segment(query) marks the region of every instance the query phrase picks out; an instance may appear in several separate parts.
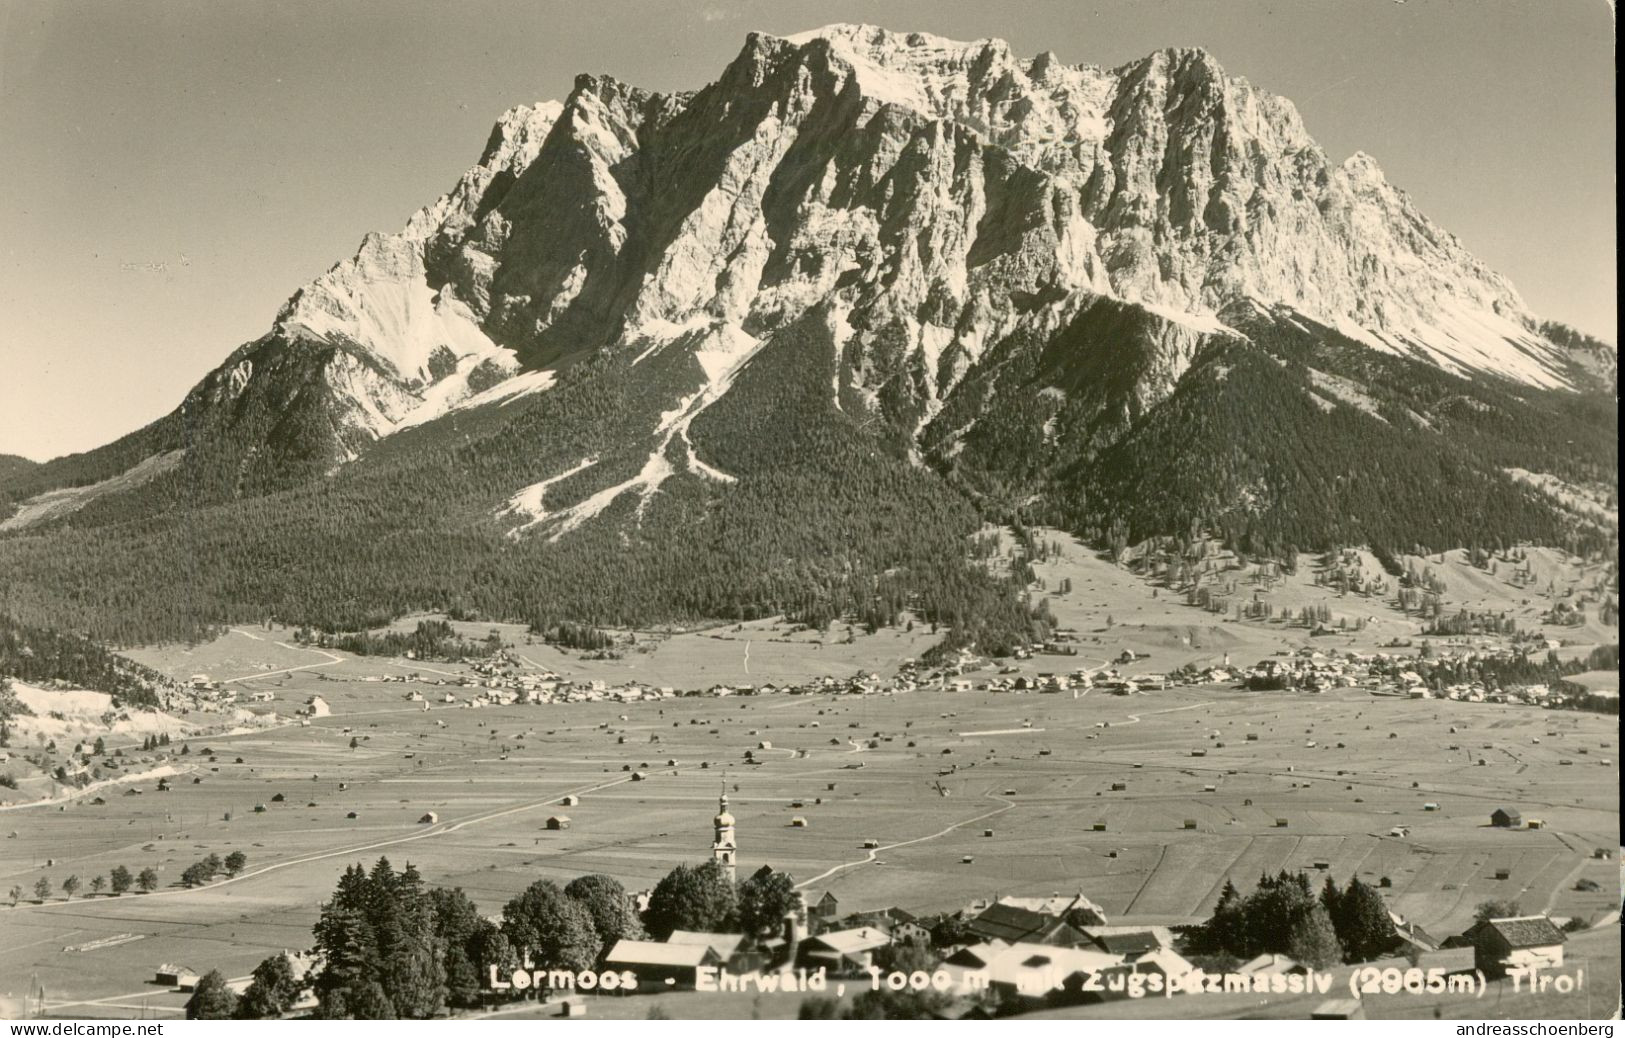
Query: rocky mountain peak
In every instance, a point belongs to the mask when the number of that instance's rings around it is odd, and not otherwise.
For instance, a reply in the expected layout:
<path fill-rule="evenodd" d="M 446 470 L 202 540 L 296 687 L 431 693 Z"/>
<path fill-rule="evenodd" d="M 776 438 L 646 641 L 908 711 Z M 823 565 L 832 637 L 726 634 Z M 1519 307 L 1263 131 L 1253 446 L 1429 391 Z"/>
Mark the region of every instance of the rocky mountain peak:
<path fill-rule="evenodd" d="M 1449 372 L 1555 387 L 1571 385 L 1566 354 L 1547 339 L 1512 286 L 1421 213 L 1364 152 L 1334 164 L 1314 141 L 1293 104 L 1231 75 L 1202 47 L 1169 47 L 1114 68 L 1064 63 L 1053 51 L 1022 59 L 1001 39 L 967 41 L 844 23 L 786 37 L 754 32 L 715 82 L 693 93 L 655 93 L 606 75 L 582 74 L 564 101 L 518 105 L 499 117 L 475 166 L 396 234 L 368 234 L 357 251 L 290 297 L 265 341 L 279 352 L 320 356 L 346 443 L 427 421 L 480 395 L 492 382 L 599 349 L 645 358 L 669 346 L 694 353 L 717 393 L 730 372 L 782 329 L 813 313 L 829 321 L 842 362 L 835 391 L 908 427 L 930 421 L 968 370 L 1010 336 L 1049 337 L 1103 296 L 1182 325 L 1152 388 L 1137 391 L 1148 405 L 1178 379 L 1204 336 L 1224 329 L 1218 314 L 1242 301 L 1295 311 L 1386 353 L 1426 359 Z M 219 394 L 241 392 L 256 355 L 248 349 L 249 370 L 217 381 Z M 335 381 L 331 349 L 349 358 Z"/>

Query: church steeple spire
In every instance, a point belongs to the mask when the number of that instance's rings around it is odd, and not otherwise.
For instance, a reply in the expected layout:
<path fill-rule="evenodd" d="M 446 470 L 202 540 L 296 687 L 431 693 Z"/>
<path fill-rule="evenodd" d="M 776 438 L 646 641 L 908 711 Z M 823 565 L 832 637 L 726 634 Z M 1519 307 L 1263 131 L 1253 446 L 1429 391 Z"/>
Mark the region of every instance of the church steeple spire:
<path fill-rule="evenodd" d="M 737 847 L 735 832 L 735 819 L 728 809 L 728 799 L 726 791 L 726 779 L 719 797 L 719 810 L 714 819 L 714 840 L 712 845 L 713 859 L 719 866 L 730 883 L 735 881 Z"/>

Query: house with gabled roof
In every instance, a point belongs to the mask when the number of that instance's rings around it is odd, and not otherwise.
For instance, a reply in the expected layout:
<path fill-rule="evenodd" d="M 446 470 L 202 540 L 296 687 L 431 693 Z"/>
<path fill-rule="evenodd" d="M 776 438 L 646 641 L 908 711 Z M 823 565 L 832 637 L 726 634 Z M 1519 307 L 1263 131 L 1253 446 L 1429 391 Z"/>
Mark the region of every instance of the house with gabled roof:
<path fill-rule="evenodd" d="M 846 930 L 828 931 L 806 941 L 800 948 L 800 958 L 809 966 L 825 966 L 834 974 L 854 974 L 868 969 L 872 963 L 874 951 L 891 944 L 891 936 L 886 930 L 876 927 L 864 926 Z"/>
<path fill-rule="evenodd" d="M 640 940 L 622 939 L 617 942 L 605 960 L 605 965 L 611 970 L 627 970 L 635 974 L 641 984 L 648 984 L 658 990 L 662 986 L 672 989 L 693 989 L 698 971 L 701 967 L 721 967 L 722 961 L 716 952 L 706 944 L 675 944 Z"/>
<path fill-rule="evenodd" d="M 1095 947 L 1104 952 L 1132 959 L 1132 958 L 1162 949 L 1164 946 L 1157 936 L 1148 930 L 1126 930 L 1115 932 L 1099 933 L 1087 930 L 1083 931 Z"/>
<path fill-rule="evenodd" d="M 980 940 L 1002 940 L 1013 944 L 1019 942 L 1066 947 L 1075 947 L 1089 943 L 1088 938 L 1080 931 L 1069 925 L 1063 918 L 1000 902 L 989 907 L 968 921 L 967 930 Z"/>
<path fill-rule="evenodd" d="M 698 931 L 675 930 L 668 936 L 666 944 L 700 945 L 711 948 L 724 963 L 731 958 L 745 937 L 741 934 L 733 934 Z"/>
<path fill-rule="evenodd" d="M 1023 897 L 1005 896 L 997 898 L 998 903 L 1024 908 L 1030 911 L 1066 918 L 1081 926 L 1103 926 L 1108 922 L 1104 909 L 1086 896 L 1081 891 L 1073 894 L 1053 894 L 1047 897 Z"/>
<path fill-rule="evenodd" d="M 1563 966 L 1565 935 L 1546 915 L 1483 919 L 1450 943 L 1459 946 L 1469 943 L 1475 950 L 1475 967 L 1492 977 L 1503 976 L 1514 970 L 1535 968 L 1546 969 Z"/>
<path fill-rule="evenodd" d="M 827 891 L 810 907 L 810 913 L 814 918 L 826 922 L 832 922 L 839 917 L 839 901 L 833 891 Z"/>
<path fill-rule="evenodd" d="M 1044 1004 L 1074 1001 L 1067 993 L 1084 991 L 1086 979 L 1107 970 L 1124 967 L 1124 959 L 1090 948 L 1072 948 L 1026 942 L 1019 942 L 993 956 L 985 970 L 989 989 L 997 994 L 1003 1004 L 1013 1004 L 1036 1008 Z"/>

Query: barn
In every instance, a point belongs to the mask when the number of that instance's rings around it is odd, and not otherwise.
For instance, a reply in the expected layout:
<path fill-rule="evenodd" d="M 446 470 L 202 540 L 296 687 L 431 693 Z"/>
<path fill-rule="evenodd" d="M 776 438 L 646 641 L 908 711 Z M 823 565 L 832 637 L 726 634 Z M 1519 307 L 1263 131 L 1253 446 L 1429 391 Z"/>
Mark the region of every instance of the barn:
<path fill-rule="evenodd" d="M 1540 915 L 1489 919 L 1476 924 L 1452 943 L 1469 943 L 1475 950 L 1476 967 L 1490 977 L 1504 976 L 1512 970 L 1533 968 L 1546 969 L 1562 967 L 1566 937 L 1548 917 Z"/>
<path fill-rule="evenodd" d="M 623 939 L 617 942 L 605 960 L 606 967 L 615 970 L 628 970 L 636 975 L 640 983 L 670 989 L 693 989 L 697 973 L 701 967 L 720 967 L 721 959 L 713 948 L 704 943 L 680 944 Z"/>
<path fill-rule="evenodd" d="M 1500 828 L 1519 828 L 1522 824 L 1522 819 L 1520 813 L 1514 809 L 1504 808 L 1497 808 L 1490 816 L 1491 825 Z"/>
<path fill-rule="evenodd" d="M 545 826 L 547 830 L 554 831 L 561 831 L 569 829 L 571 824 L 571 820 L 568 816 L 560 815 L 555 815 L 549 817 L 546 821 Z"/>
<path fill-rule="evenodd" d="M 891 943 L 891 936 L 886 930 L 875 927 L 859 927 L 854 929 L 827 932 L 809 940 L 801 946 L 801 958 L 811 966 L 826 966 L 834 974 L 855 973 L 865 970 L 871 965 L 874 951 Z"/>
<path fill-rule="evenodd" d="M 156 968 L 154 983 L 161 986 L 177 987 L 187 991 L 195 987 L 199 979 L 197 972 L 189 967 L 165 963 Z"/>

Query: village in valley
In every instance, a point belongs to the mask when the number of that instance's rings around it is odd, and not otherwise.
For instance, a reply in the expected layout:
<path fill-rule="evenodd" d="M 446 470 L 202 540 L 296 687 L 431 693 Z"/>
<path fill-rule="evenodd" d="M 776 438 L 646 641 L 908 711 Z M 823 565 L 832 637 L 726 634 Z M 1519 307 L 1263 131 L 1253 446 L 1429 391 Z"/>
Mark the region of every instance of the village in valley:
<path fill-rule="evenodd" d="M 316 1015 L 334 995 L 321 924 L 346 896 L 341 873 L 466 907 L 466 929 L 434 937 L 469 973 L 448 968 L 443 1012 L 472 1015 L 785 1017 L 881 1014 L 901 999 L 928 1016 L 1477 1017 L 1499 1003 L 1508 1015 L 1582 1015 L 1618 999 L 1617 574 L 1602 564 L 1535 547 L 1379 560 L 1362 551 L 1305 556 L 1293 567 L 1160 544 L 1100 554 L 1053 530 L 1008 537 L 998 565 L 1031 565 L 1029 596 L 1047 635 L 1005 657 L 951 647 L 923 621 L 871 631 L 841 620 L 820 631 L 772 617 L 689 630 L 605 632 L 589 646 L 559 644 L 514 625 L 411 616 L 359 643 L 268 624 L 233 627 L 206 644 L 131 650 L 131 657 L 174 679 L 159 712 L 12 683 L 0 820 L 7 946 L 0 954 L 12 1014 L 178 1018 L 202 1000 Z M 459 652 L 391 651 L 425 630 L 456 641 Z M 579 896 L 594 922 L 572 929 L 559 905 Z"/>

